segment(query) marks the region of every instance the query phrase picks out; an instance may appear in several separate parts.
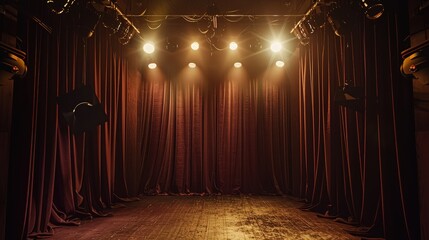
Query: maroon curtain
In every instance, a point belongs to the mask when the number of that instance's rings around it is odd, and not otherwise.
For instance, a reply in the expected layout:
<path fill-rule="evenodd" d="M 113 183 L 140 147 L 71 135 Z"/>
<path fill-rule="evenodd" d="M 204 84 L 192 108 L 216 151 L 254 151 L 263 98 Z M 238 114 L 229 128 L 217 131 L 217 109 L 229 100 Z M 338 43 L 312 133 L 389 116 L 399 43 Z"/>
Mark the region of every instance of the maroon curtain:
<path fill-rule="evenodd" d="M 120 197 L 127 196 L 124 174 L 125 154 L 125 127 L 126 94 L 127 64 L 123 47 L 102 28 L 90 39 L 83 38 L 76 33 L 74 16 L 60 17 L 49 13 L 45 5 L 35 2 L 25 2 L 21 8 L 21 34 L 27 57 L 28 73 L 25 79 L 15 82 L 14 95 L 11 158 L 10 162 L 7 225 L 7 239 L 26 239 L 30 237 L 38 238 L 53 235 L 52 226 L 58 224 L 78 224 L 77 219 L 106 216 L 105 210 L 118 201 Z M 57 106 L 57 97 L 84 85 L 89 85 L 93 87 L 108 117 L 108 122 L 97 127 L 92 131 L 75 135 L 71 133 Z"/>
<path fill-rule="evenodd" d="M 301 175 L 301 186 L 300 196 L 308 200 L 308 205 L 304 208 L 320 212 L 323 216 L 362 227 L 350 233 L 363 236 L 382 237 L 389 239 L 419 239 L 418 203 L 417 198 L 416 163 L 411 90 L 411 82 L 403 78 L 398 70 L 401 63 L 400 53 L 405 47 L 406 30 L 401 22 L 407 21 L 407 17 L 400 12 L 407 7 L 405 3 L 391 2 L 385 4 L 386 10 L 382 17 L 373 22 L 362 17 L 353 26 L 352 31 L 339 38 L 334 35 L 328 25 L 312 38 L 309 46 L 301 48 L 299 96 L 300 114 L 300 161 L 303 168 Z M 336 100 L 339 87 L 346 84 L 362 92 L 362 100 L 358 104 L 342 106 Z"/>
<path fill-rule="evenodd" d="M 403 79 L 399 73 L 400 53 L 404 36 L 400 22 L 407 18 L 398 14 L 404 6 L 386 2 L 386 11 L 382 18 L 372 22 L 362 18 L 349 34 L 340 39 L 335 37 L 327 26 L 313 35 L 310 45 L 299 48 L 299 59 L 293 57 L 285 70 L 272 69 L 270 61 L 258 62 L 259 75 L 252 69 L 227 69 L 194 71 L 160 68 L 154 71 L 145 70 L 138 55 L 125 50 L 104 28 L 99 28 L 93 37 L 85 41 L 75 33 L 74 16 L 62 17 L 50 15 L 41 3 L 30 2 L 20 11 L 27 14 L 20 27 L 30 72 L 24 80 L 15 82 L 7 218 L 7 236 L 11 239 L 52 236 L 52 226 L 58 224 L 78 224 L 76 219 L 106 216 L 106 210 L 122 197 L 144 194 L 236 194 L 245 193 L 268 194 L 291 194 L 307 201 L 304 208 L 318 212 L 323 216 L 364 227 L 352 233 L 396 239 L 419 239 L 416 170 L 410 82 Z M 56 97 L 83 85 L 92 85 L 108 116 L 108 122 L 85 134 L 73 136 L 59 112 Z M 357 110 L 339 105 L 334 101 L 337 88 L 345 83 L 364 88 L 363 108 Z M 173 64 L 182 57 L 177 52 Z"/>
<path fill-rule="evenodd" d="M 287 157 L 290 152 L 290 144 L 288 138 L 290 129 L 288 115 L 290 102 L 285 71 L 280 69 L 270 75 L 277 75 L 276 78 L 267 75 L 258 79 L 250 78 L 243 69 L 234 69 L 221 80 L 211 78 L 200 72 L 192 76 L 192 70 L 184 70 L 176 75 L 161 70 L 145 70 L 137 86 L 138 92 L 137 115 L 138 119 L 136 123 L 137 133 L 138 164 L 140 171 L 134 174 L 139 178 L 138 192 L 146 194 L 203 194 L 224 193 L 229 194 L 248 193 L 281 194 L 290 192 L 289 172 L 290 168 Z"/>
<path fill-rule="evenodd" d="M 288 76 L 284 75 L 275 81 L 273 69 L 266 70 L 273 75 L 247 76 L 243 74 L 221 76 L 209 71 L 195 79 L 180 76 L 169 69 L 147 70 L 133 74 L 133 88 L 138 90 L 130 98 L 133 103 L 132 125 L 137 131 L 133 136 L 137 143 L 130 148 L 137 153 L 131 174 L 137 181 L 134 192 L 146 194 L 200 194 L 223 193 L 292 194 L 303 199 L 308 203 L 302 209 L 319 212 L 321 217 L 330 218 L 359 227 L 351 234 L 392 239 L 419 239 L 419 232 L 415 148 L 414 139 L 411 88 L 411 83 L 402 77 L 399 71 L 401 63 L 400 51 L 405 48 L 406 26 L 400 23 L 408 18 L 400 12 L 406 7 L 406 2 L 385 3 L 386 11 L 380 19 L 371 21 L 361 16 L 355 23 L 351 31 L 341 38 L 336 37 L 328 25 L 313 35 L 309 45 L 300 47 L 299 74 L 294 74 L 294 66 L 287 69 Z M 338 90 L 347 83 L 351 88 L 362 89 L 361 99 L 356 105 L 342 106 L 337 102 Z"/>

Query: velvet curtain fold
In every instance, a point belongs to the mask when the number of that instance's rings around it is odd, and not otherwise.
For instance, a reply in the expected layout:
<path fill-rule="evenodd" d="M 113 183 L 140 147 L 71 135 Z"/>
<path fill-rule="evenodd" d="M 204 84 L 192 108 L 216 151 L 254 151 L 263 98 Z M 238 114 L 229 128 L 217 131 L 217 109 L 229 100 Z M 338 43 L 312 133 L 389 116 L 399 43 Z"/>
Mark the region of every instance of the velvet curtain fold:
<path fill-rule="evenodd" d="M 406 35 L 402 21 L 407 18 L 399 14 L 404 6 L 395 1 L 385 4 L 386 10 L 381 19 L 371 22 L 362 18 L 349 34 L 337 39 L 327 26 L 313 35 L 310 44 L 299 48 L 299 59 L 290 59 L 291 66 L 283 70 L 269 69 L 261 75 L 246 75 L 245 69 L 236 69 L 222 76 L 208 71 L 182 71 L 177 73 L 161 67 L 153 71 L 143 70 L 138 61 L 103 28 L 99 28 L 94 36 L 84 41 L 74 32 L 73 15 L 59 22 L 57 17 L 42 18 L 52 29 L 52 33 L 29 16 L 52 16 L 39 3 L 29 2 L 21 12 L 30 13 L 20 27 L 30 72 L 23 81 L 15 81 L 8 199 L 7 234 L 10 239 L 51 236 L 53 226 L 59 224 L 77 224 L 79 219 L 106 215 L 106 210 L 123 197 L 141 194 L 291 194 L 306 201 L 305 209 L 319 212 L 321 216 L 360 226 L 354 234 L 392 239 L 419 239 L 415 150 L 412 117 L 411 83 L 401 77 L 399 71 L 402 42 Z M 55 98 L 84 84 L 92 85 L 109 118 L 108 122 L 85 134 L 72 135 L 58 109 Z M 344 82 L 364 88 L 363 108 L 357 110 L 335 103 L 335 93 Z"/>
<path fill-rule="evenodd" d="M 125 155 L 125 128 L 126 94 L 127 64 L 123 47 L 103 29 L 90 39 L 83 38 L 75 33 L 73 16 L 60 19 L 46 12 L 42 4 L 33 2 L 23 4 L 21 12 L 26 14 L 21 19 L 20 36 L 23 36 L 24 49 L 27 53 L 27 63 L 29 70 L 26 78 L 15 82 L 14 95 L 11 158 L 10 162 L 7 225 L 6 239 L 22 239 L 47 237 L 53 235 L 53 226 L 60 224 L 79 224 L 79 219 L 107 216 L 106 210 L 123 197 L 128 196 L 124 173 Z M 57 97 L 85 85 L 89 85 L 93 87 L 109 119 L 107 123 L 97 127 L 92 131 L 75 135 L 70 131 L 57 105 Z M 36 21 L 29 16 L 49 16 Z"/>
<path fill-rule="evenodd" d="M 277 79 L 268 76 L 258 79 L 250 79 L 243 71 L 237 70 L 227 75 L 222 81 L 210 79 L 200 72 L 196 77 L 187 72 L 176 75 L 155 71 L 144 72 L 139 87 L 137 110 L 138 121 L 137 125 L 138 159 L 141 159 L 140 170 L 136 175 L 140 176 L 139 192 L 145 194 L 213 194 L 224 193 L 228 194 L 251 193 L 281 194 L 290 192 L 289 175 L 284 173 L 290 171 L 290 166 L 285 159 L 291 151 L 287 137 L 290 129 L 288 123 L 289 99 L 285 73 L 281 71 L 277 73 Z"/>
<path fill-rule="evenodd" d="M 326 27 L 312 38 L 309 46 L 301 48 L 299 96 L 300 110 L 300 161 L 304 167 L 300 196 L 308 201 L 307 209 L 321 213 L 321 216 L 359 226 L 352 234 L 370 237 L 384 237 L 388 239 L 419 239 L 419 232 L 415 146 L 412 104 L 411 82 L 403 78 L 399 71 L 401 63 L 400 51 L 405 48 L 406 29 L 400 21 L 405 21 L 406 17 L 401 10 L 405 5 L 398 2 L 385 3 L 386 11 L 380 19 L 369 21 L 363 17 L 354 23 L 351 31 L 340 38 L 334 36 L 330 29 Z M 342 106 L 338 101 L 339 88 L 346 84 L 362 92 L 359 103 Z"/>

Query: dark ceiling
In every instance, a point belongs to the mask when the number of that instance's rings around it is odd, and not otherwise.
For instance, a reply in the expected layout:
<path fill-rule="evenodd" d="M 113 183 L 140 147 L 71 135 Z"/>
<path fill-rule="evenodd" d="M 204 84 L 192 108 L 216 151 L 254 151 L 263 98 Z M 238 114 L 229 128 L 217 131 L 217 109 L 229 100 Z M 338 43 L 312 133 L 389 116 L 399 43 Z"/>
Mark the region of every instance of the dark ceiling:
<path fill-rule="evenodd" d="M 167 15 L 194 15 L 192 14 L 201 15 L 207 12 L 208 7 L 214 5 L 219 9 L 219 13 L 222 14 L 234 13 L 239 14 L 264 15 L 287 15 L 304 14 L 312 2 L 311 0 L 272 0 L 268 1 L 246 0 L 216 0 L 212 1 L 202 0 L 166 0 L 162 1 L 158 0 L 151 0 L 147 1 L 137 0 L 119 0 L 118 5 L 128 14 L 139 14 L 146 10 L 146 14 Z"/>
<path fill-rule="evenodd" d="M 191 28 L 204 30 L 211 20 L 210 16 L 217 15 L 218 31 L 240 31 L 250 26 L 255 26 L 261 29 L 267 28 L 267 25 L 274 27 L 277 25 L 283 28 L 283 31 L 290 31 L 295 23 L 300 20 L 312 4 L 312 0 L 275 0 L 267 1 L 245 0 L 217 0 L 213 1 L 201 0 L 169 0 L 163 1 L 151 0 L 147 1 L 137 0 L 119 0 L 117 4 L 121 10 L 137 28 L 144 32 L 154 32 L 151 30 L 159 30 L 175 31 L 181 33 L 183 29 L 189 30 Z M 209 27 L 213 28 L 213 25 Z"/>

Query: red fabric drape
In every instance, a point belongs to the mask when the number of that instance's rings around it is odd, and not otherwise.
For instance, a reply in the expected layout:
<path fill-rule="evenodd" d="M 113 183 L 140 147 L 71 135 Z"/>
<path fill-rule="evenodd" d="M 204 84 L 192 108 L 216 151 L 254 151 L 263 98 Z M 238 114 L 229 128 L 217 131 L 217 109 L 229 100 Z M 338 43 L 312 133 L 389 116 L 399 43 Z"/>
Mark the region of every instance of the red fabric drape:
<path fill-rule="evenodd" d="M 131 57 L 103 27 L 93 37 L 85 41 L 74 32 L 72 20 L 47 14 L 40 3 L 29 2 L 23 11 L 39 16 L 53 28 L 51 33 L 30 17 L 26 16 L 21 34 L 28 59 L 29 72 L 25 80 L 15 82 L 7 222 L 7 234 L 10 239 L 51 236 L 53 224 L 78 224 L 74 219 L 106 215 L 104 211 L 123 196 L 142 194 L 233 194 L 246 193 L 269 194 L 291 194 L 307 201 L 305 208 L 316 211 L 325 216 L 365 227 L 353 233 L 397 239 L 419 239 L 418 213 L 416 197 L 414 137 L 412 131 L 411 85 L 399 75 L 401 42 L 404 36 L 400 22 L 404 19 L 396 2 L 389 4 L 383 17 L 374 23 L 362 18 L 351 33 L 340 39 L 335 37 L 327 26 L 313 35 L 310 45 L 300 48 L 299 61 L 291 60 L 289 68 L 279 71 L 268 67 L 265 74 L 247 76 L 242 70 L 235 70 L 223 76 L 202 68 L 200 72 L 176 72 L 172 69 L 142 70 L 135 55 Z M 72 135 L 58 111 L 56 97 L 84 84 L 92 85 L 109 118 L 108 122 L 83 135 Z M 345 81 L 364 88 L 364 109 L 357 111 L 337 105 L 334 100 L 335 92 Z M 270 61 L 258 64 L 258 70 L 270 65 Z"/>
<path fill-rule="evenodd" d="M 29 68 L 26 78 L 14 84 L 13 129 L 10 168 L 7 226 L 7 239 L 26 239 L 30 237 L 38 238 L 53 235 L 52 226 L 56 224 L 79 224 L 75 220 L 81 218 L 89 218 L 106 215 L 105 210 L 114 204 L 122 196 L 127 196 L 124 171 L 125 157 L 125 127 L 126 93 L 127 65 L 123 48 L 115 39 L 101 29 L 93 38 L 85 39 L 74 33 L 73 16 L 59 18 L 49 13 L 43 4 L 32 2 L 23 4 L 21 11 L 28 14 L 21 18 L 21 34 Z M 56 97 L 84 85 L 92 85 L 109 118 L 108 122 L 90 132 L 78 135 L 72 135 L 57 106 Z M 31 18 L 31 16 L 41 16 L 42 23 Z"/>
<path fill-rule="evenodd" d="M 353 25 L 353 30 L 341 38 L 335 37 L 328 27 L 314 35 L 308 47 L 301 48 L 299 97 L 300 111 L 300 161 L 304 169 L 301 176 L 302 182 L 300 195 L 309 202 L 307 208 L 321 213 L 326 217 L 363 227 L 351 233 L 358 235 L 380 237 L 391 239 L 419 239 L 419 231 L 416 171 L 416 162 L 411 93 L 411 82 L 402 77 L 398 69 L 401 64 L 400 51 L 406 48 L 402 41 L 407 36 L 401 21 L 406 21 L 406 17 L 400 12 L 405 3 L 394 2 L 385 4 L 386 10 L 380 19 L 369 21 L 363 17 Z M 360 106 L 345 107 L 337 105 L 334 98 L 337 89 L 347 83 L 353 87 L 362 88 L 363 96 Z"/>
<path fill-rule="evenodd" d="M 161 71 L 144 71 L 138 95 L 141 100 L 137 105 L 137 139 L 139 151 L 137 159 L 141 159 L 140 171 L 136 175 L 140 176 L 139 193 L 156 194 L 170 193 L 174 194 L 255 193 L 280 194 L 290 192 L 288 179 L 289 165 L 284 160 L 290 151 L 288 139 L 289 123 L 288 113 L 291 102 L 288 97 L 287 78 L 284 71 L 279 70 L 277 79 L 267 76 L 258 80 L 248 78 L 243 70 L 234 70 L 222 81 L 212 80 L 200 73 L 195 76 L 185 71 L 170 78 Z"/>

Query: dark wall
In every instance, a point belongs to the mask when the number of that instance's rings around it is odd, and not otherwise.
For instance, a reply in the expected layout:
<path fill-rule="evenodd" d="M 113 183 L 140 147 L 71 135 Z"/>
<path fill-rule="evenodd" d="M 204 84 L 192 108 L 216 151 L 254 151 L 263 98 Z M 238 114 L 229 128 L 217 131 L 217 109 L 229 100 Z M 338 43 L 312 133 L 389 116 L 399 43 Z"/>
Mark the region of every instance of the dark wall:
<path fill-rule="evenodd" d="M 0 25 L 1 29 L 0 36 L 0 157 L 0 234 L 0 239 L 4 239 L 5 225 L 5 216 L 7 201 L 7 188 L 8 166 L 9 155 L 10 135 L 13 89 L 13 80 L 9 80 L 11 76 L 6 68 L 7 57 L 9 53 L 9 49 L 13 49 L 16 45 L 16 8 L 5 1 L 0 1 L 0 7 L 3 11 L 0 15 Z"/>
<path fill-rule="evenodd" d="M 419 174 L 419 184 L 420 206 L 421 223 L 422 239 L 429 239 L 429 215 L 427 214 L 429 211 L 429 180 L 427 172 L 429 172 L 429 148 L 426 146 L 429 141 L 429 83 L 429 76 L 425 75 L 422 79 L 410 79 L 413 83 L 414 104 L 416 135 L 416 144 L 418 164 Z M 409 0 L 410 38 L 410 48 L 405 51 L 407 55 L 421 51 L 426 51 L 425 58 L 429 60 L 429 55 L 427 54 L 429 51 L 429 0 Z"/>

